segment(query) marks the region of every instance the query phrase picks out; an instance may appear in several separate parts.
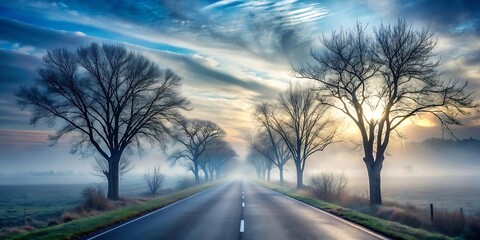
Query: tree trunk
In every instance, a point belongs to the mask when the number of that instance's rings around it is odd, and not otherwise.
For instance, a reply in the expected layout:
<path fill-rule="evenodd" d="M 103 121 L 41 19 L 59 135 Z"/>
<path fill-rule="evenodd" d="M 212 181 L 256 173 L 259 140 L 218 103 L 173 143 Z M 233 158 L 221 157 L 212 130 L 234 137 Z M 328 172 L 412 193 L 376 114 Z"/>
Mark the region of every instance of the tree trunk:
<path fill-rule="evenodd" d="M 209 169 L 209 174 L 210 180 L 213 180 L 214 176 L 214 169 Z"/>
<path fill-rule="evenodd" d="M 108 189 L 107 198 L 111 200 L 118 200 L 119 198 L 119 166 L 120 156 L 115 156 L 111 158 L 110 157 L 108 174 L 107 178 L 108 182 Z"/>
<path fill-rule="evenodd" d="M 381 172 L 382 166 L 383 165 L 374 163 L 367 166 L 369 181 L 369 187 L 370 201 L 370 205 L 381 205 L 382 203 L 381 188 Z"/>
<path fill-rule="evenodd" d="M 107 178 L 107 186 L 108 188 L 107 193 L 107 197 L 108 199 L 112 199 L 113 193 L 113 188 L 112 175 L 110 171 L 109 172 L 105 174 Z M 109 164 L 109 170 L 110 168 L 110 162 Z"/>
<path fill-rule="evenodd" d="M 205 182 L 208 182 L 209 180 L 209 174 L 207 168 L 205 166 L 201 166 L 202 171 L 204 172 L 204 176 Z"/>
<path fill-rule="evenodd" d="M 197 185 L 200 184 L 199 172 L 198 163 L 195 163 L 194 161 L 194 171 L 193 171 L 195 178 L 195 182 Z"/>
<path fill-rule="evenodd" d="M 267 181 L 270 182 L 270 179 L 271 169 L 267 169 Z"/>
<path fill-rule="evenodd" d="M 262 173 L 261 169 L 257 167 L 256 168 L 256 174 L 258 179 L 261 179 L 262 175 L 261 173 Z"/>
<path fill-rule="evenodd" d="M 296 164 L 297 183 L 297 189 L 299 189 L 303 188 L 303 171 L 300 166 L 297 166 Z"/>
<path fill-rule="evenodd" d="M 215 176 L 217 180 L 220 178 L 221 172 L 220 168 L 216 168 L 215 171 Z"/>
<path fill-rule="evenodd" d="M 279 169 L 280 181 L 280 185 L 282 185 L 283 187 L 284 181 L 283 170 L 283 166 L 280 166 Z"/>

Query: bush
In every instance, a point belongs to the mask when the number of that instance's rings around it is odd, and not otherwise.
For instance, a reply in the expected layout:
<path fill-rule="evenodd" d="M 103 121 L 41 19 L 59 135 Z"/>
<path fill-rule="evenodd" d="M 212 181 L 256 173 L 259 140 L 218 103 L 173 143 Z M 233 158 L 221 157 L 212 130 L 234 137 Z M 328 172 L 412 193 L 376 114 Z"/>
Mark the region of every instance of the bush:
<path fill-rule="evenodd" d="M 152 171 L 148 170 L 144 175 L 144 179 L 146 182 L 149 189 L 151 195 L 155 196 L 157 192 L 157 191 L 161 186 L 165 178 L 165 175 L 160 172 L 160 166 L 158 165 L 156 165 Z"/>
<path fill-rule="evenodd" d="M 189 177 L 183 177 L 179 179 L 176 184 L 176 190 L 182 190 L 191 187 L 195 185 L 195 182 L 193 178 Z"/>
<path fill-rule="evenodd" d="M 49 228 L 51 226 L 58 225 L 59 223 L 60 222 L 56 219 L 50 219 L 49 218 L 48 223 Z"/>
<path fill-rule="evenodd" d="M 315 190 L 315 193 L 321 198 L 325 200 L 338 200 L 345 190 L 348 182 L 348 177 L 343 173 L 339 174 L 335 174 L 331 172 L 324 172 L 319 174 L 311 176 L 310 180 Z"/>
<path fill-rule="evenodd" d="M 415 227 L 419 227 L 422 225 L 422 221 L 420 217 L 414 212 L 407 209 L 395 208 L 394 209 L 391 215 L 390 220 L 402 223 L 409 226 Z"/>
<path fill-rule="evenodd" d="M 62 214 L 61 218 L 63 222 L 69 222 L 71 221 L 79 218 L 78 214 L 76 214 L 71 212 L 67 212 Z"/>
<path fill-rule="evenodd" d="M 103 211 L 108 210 L 112 208 L 111 202 L 106 198 L 102 187 L 101 185 L 90 185 L 83 189 L 82 194 L 82 204 L 81 206 L 84 210 L 89 211 L 94 210 Z"/>

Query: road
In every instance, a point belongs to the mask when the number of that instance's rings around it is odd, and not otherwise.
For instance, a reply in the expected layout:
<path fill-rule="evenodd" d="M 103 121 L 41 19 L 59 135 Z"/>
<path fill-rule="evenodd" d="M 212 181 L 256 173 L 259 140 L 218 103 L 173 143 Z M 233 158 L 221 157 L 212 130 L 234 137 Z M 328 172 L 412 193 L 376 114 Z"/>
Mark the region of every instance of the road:
<path fill-rule="evenodd" d="M 104 239 L 126 240 L 171 239 L 270 239 L 278 240 L 289 239 L 340 239 L 344 240 L 353 239 L 359 240 L 382 239 L 380 235 L 374 233 L 331 215 L 261 186 L 254 182 L 237 180 L 227 182 L 147 215 L 88 237 L 87 239 L 97 240 Z"/>

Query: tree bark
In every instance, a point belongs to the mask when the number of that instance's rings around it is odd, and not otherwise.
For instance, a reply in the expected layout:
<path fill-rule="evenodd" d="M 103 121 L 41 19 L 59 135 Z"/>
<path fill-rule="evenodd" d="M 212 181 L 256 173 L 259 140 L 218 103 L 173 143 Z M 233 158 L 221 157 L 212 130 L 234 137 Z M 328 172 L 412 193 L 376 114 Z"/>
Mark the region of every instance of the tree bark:
<path fill-rule="evenodd" d="M 380 164 L 373 163 L 369 165 L 367 165 L 367 166 L 369 181 L 370 204 L 371 205 L 381 205 L 382 203 L 381 188 L 381 173 L 382 165 Z"/>
<path fill-rule="evenodd" d="M 111 200 L 118 200 L 119 198 L 119 166 L 120 156 L 114 156 L 108 161 L 109 163 L 109 168 L 107 177 L 108 183 L 108 189 L 107 198 Z"/>
<path fill-rule="evenodd" d="M 280 166 L 279 169 L 280 181 L 280 185 L 282 185 L 283 187 L 284 181 L 283 170 L 283 166 Z"/>
<path fill-rule="evenodd" d="M 205 182 L 208 182 L 209 180 L 209 174 L 207 168 L 205 166 L 201 166 L 202 171 L 204 172 L 204 176 Z"/>
<path fill-rule="evenodd" d="M 296 166 L 297 183 L 297 189 L 299 189 L 303 188 L 303 171 L 300 166 Z"/>
<path fill-rule="evenodd" d="M 214 178 L 214 171 L 212 168 L 210 171 L 209 169 L 209 174 L 210 180 L 213 180 Z"/>
<path fill-rule="evenodd" d="M 195 178 L 195 182 L 197 185 L 200 184 L 199 172 L 198 163 L 194 162 L 194 171 L 193 171 Z"/>

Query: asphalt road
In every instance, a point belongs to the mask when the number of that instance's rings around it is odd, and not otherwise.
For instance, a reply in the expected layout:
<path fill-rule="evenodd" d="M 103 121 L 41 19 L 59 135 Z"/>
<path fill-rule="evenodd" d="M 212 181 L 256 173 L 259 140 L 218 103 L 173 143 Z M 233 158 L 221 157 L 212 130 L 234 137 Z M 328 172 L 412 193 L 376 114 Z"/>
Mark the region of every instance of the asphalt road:
<path fill-rule="evenodd" d="M 206 239 L 210 240 L 221 239 L 272 239 L 276 240 L 289 239 L 340 239 L 344 240 L 353 239 L 359 240 L 382 239 L 381 236 L 341 219 L 323 212 L 273 191 L 265 188 L 251 181 L 230 181 L 202 192 L 150 214 L 96 234 L 87 239 L 143 240 L 154 239 Z"/>

